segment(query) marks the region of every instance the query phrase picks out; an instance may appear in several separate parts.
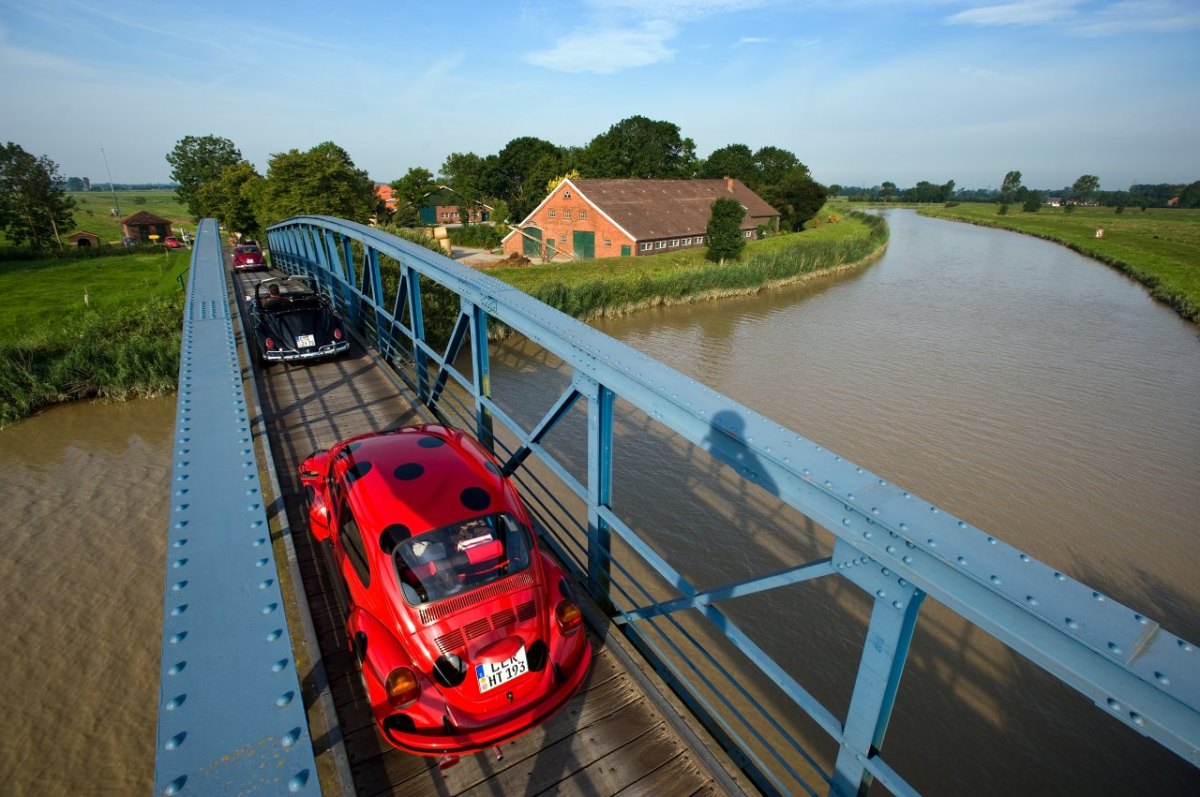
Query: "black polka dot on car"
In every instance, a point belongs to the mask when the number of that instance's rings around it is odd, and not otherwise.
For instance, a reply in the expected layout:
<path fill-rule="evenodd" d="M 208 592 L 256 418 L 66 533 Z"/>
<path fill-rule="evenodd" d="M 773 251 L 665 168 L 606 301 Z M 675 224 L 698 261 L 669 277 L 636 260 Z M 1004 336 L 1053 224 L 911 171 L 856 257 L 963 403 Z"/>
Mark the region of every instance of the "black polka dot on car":
<path fill-rule="evenodd" d="M 418 463 L 406 463 L 397 467 L 394 471 L 394 475 L 396 479 L 407 481 L 415 479 L 421 476 L 425 471 L 425 467 Z"/>
<path fill-rule="evenodd" d="M 491 499 L 486 490 L 479 487 L 470 487 L 463 490 L 460 495 L 460 499 L 463 505 L 467 508 L 474 511 L 479 511 L 488 507 L 491 503 Z"/>
<path fill-rule="evenodd" d="M 420 439 L 417 444 L 423 448 L 438 448 L 445 444 L 445 442 L 441 437 L 427 436 Z"/>
<path fill-rule="evenodd" d="M 370 461 L 354 462 L 346 471 L 347 482 L 352 483 L 370 472 L 373 466 Z"/>
<path fill-rule="evenodd" d="M 398 544 L 406 540 L 411 536 L 411 532 L 409 528 L 402 524 L 391 524 L 384 529 L 380 534 L 379 543 L 380 549 L 386 554 L 390 555 Z"/>

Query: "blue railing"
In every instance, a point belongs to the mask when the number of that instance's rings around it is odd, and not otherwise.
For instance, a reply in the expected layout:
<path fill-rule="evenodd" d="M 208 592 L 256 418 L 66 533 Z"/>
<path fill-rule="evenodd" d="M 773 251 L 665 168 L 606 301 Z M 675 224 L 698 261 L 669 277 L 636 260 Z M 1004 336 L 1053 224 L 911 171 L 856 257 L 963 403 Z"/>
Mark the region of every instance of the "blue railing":
<path fill-rule="evenodd" d="M 1200 685 L 1195 648 L 1137 613 L 702 385 L 483 274 L 375 229 L 328 217 L 300 217 L 268 230 L 273 266 L 315 278 L 346 317 L 434 415 L 470 429 L 497 452 L 521 486 L 546 538 L 587 583 L 591 593 L 759 787 L 768 792 L 857 793 L 875 780 L 895 794 L 915 792 L 880 754 L 922 601 L 929 595 L 1084 695 L 1102 710 L 1196 765 L 1200 758 Z M 829 542 L 808 560 L 764 574 L 742 574 L 730 583 L 701 587 L 625 506 L 615 482 L 632 437 L 649 436 L 667 459 L 668 449 L 700 453 L 719 470 L 706 473 L 705 484 L 734 484 L 736 501 L 779 507 L 815 524 Z M 735 601 L 784 593 L 795 585 L 831 575 L 857 586 L 871 603 L 856 677 L 845 710 L 831 710 L 768 654 L 745 625 Z M 211 704 L 189 698 L 174 707 L 176 644 L 193 639 L 178 620 L 192 612 L 174 593 L 178 557 L 168 557 L 158 787 L 198 782 L 204 764 L 183 763 L 177 754 L 193 741 L 215 762 L 246 748 L 174 731 L 171 712 Z M 541 348 L 540 365 L 552 378 L 532 387 L 523 383 L 525 368 L 509 368 L 498 385 L 487 334 L 498 327 Z M 181 423 L 196 429 L 195 409 L 225 403 L 236 371 L 217 365 L 204 380 L 216 393 L 199 397 L 185 328 L 185 363 L 181 370 Z M 260 709 L 270 720 L 253 738 L 294 741 L 260 746 L 282 757 L 280 780 L 301 789 L 312 768 L 296 751 L 308 742 Z M 791 733 L 796 706 L 837 746 L 826 768 Z M 191 441 L 177 432 L 176 482 L 209 479 L 210 452 L 185 453 Z M 173 508 L 171 550 L 194 544 L 197 495 Z M 245 701 L 270 701 L 280 690 L 251 671 Z M 200 344 L 225 357 L 224 331 Z M 204 474 L 187 472 L 189 458 L 206 463 Z M 201 298 L 200 307 L 224 312 L 218 300 Z M 216 421 L 237 429 L 240 416 Z M 255 772 L 228 773 L 254 783 Z"/>
<path fill-rule="evenodd" d="M 585 580 L 591 592 L 760 788 L 767 792 L 855 794 L 875 780 L 897 795 L 915 792 L 880 754 L 923 598 L 932 597 L 1069 685 L 1110 715 L 1197 765 L 1200 761 L 1200 679 L 1195 648 L 1154 622 L 743 406 L 483 273 L 381 231 L 334 218 L 299 216 L 268 230 L 273 266 L 312 277 L 334 298 L 339 310 L 436 416 L 472 430 L 494 449 L 520 484 L 548 540 Z M 614 497 L 614 453 L 633 425 L 690 451 L 703 451 L 723 466 L 721 479 L 758 487 L 753 500 L 785 504 L 832 535 L 827 553 L 781 570 L 704 588 L 692 582 Z M 861 588 L 872 604 L 849 706 L 839 716 L 799 683 L 736 621 L 731 601 L 832 575 Z M 501 330 L 537 344 L 558 380 L 554 395 L 495 385 L 488 334 Z M 787 704 L 801 708 L 838 747 L 830 772 L 795 741 L 782 718 L 794 713 Z M 562 428 L 578 438 L 569 443 L 548 437 Z M 755 684 L 766 682 L 778 691 L 769 700 Z M 529 395 L 544 409 L 530 415 Z"/>
<path fill-rule="evenodd" d="M 155 777 L 155 794 L 316 794 L 319 790 L 313 752 L 277 572 L 232 319 L 221 246 L 215 221 L 201 222 L 192 255 L 184 317 L 174 445 L 166 568 Z"/>

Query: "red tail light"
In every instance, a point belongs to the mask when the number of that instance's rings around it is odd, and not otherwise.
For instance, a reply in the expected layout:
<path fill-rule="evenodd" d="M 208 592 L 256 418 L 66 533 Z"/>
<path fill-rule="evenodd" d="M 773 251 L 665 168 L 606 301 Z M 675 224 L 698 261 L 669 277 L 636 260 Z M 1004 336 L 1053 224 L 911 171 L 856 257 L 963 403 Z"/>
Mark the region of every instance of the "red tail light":
<path fill-rule="evenodd" d="M 335 328 L 333 332 L 333 339 L 340 341 L 342 338 L 342 332 L 340 328 Z"/>
<path fill-rule="evenodd" d="M 557 604 L 555 608 L 555 615 L 557 623 L 561 632 L 565 634 L 570 634 L 576 631 L 582 624 L 583 620 L 582 613 L 578 605 L 573 602 L 564 600 Z"/>
<path fill-rule="evenodd" d="M 267 350 L 272 350 L 275 348 L 275 344 L 272 338 L 267 338 L 264 344 Z"/>

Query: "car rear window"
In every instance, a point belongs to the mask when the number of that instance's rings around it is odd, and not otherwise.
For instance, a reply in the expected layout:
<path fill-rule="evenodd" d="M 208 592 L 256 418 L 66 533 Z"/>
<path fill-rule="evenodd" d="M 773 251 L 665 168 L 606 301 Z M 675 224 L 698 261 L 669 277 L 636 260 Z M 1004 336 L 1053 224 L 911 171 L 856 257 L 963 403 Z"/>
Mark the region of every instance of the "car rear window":
<path fill-rule="evenodd" d="M 397 574 L 406 600 L 411 606 L 430 603 L 488 584 L 524 570 L 529 567 L 532 544 L 529 530 L 509 513 L 496 513 L 450 525 L 421 534 L 398 545 L 394 553 Z"/>

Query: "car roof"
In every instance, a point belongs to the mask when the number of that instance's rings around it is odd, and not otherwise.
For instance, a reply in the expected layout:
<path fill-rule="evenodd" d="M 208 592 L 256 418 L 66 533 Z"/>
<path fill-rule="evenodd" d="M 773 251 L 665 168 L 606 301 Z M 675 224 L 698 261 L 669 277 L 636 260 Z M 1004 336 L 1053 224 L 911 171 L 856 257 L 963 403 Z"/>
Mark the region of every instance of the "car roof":
<path fill-rule="evenodd" d="M 359 522 L 380 530 L 396 524 L 404 525 L 410 534 L 418 534 L 468 518 L 501 511 L 519 512 L 520 505 L 514 489 L 500 474 L 500 470 L 473 438 L 461 431 L 429 424 L 355 438 L 335 451 L 334 472 L 347 476 L 351 505 Z"/>

